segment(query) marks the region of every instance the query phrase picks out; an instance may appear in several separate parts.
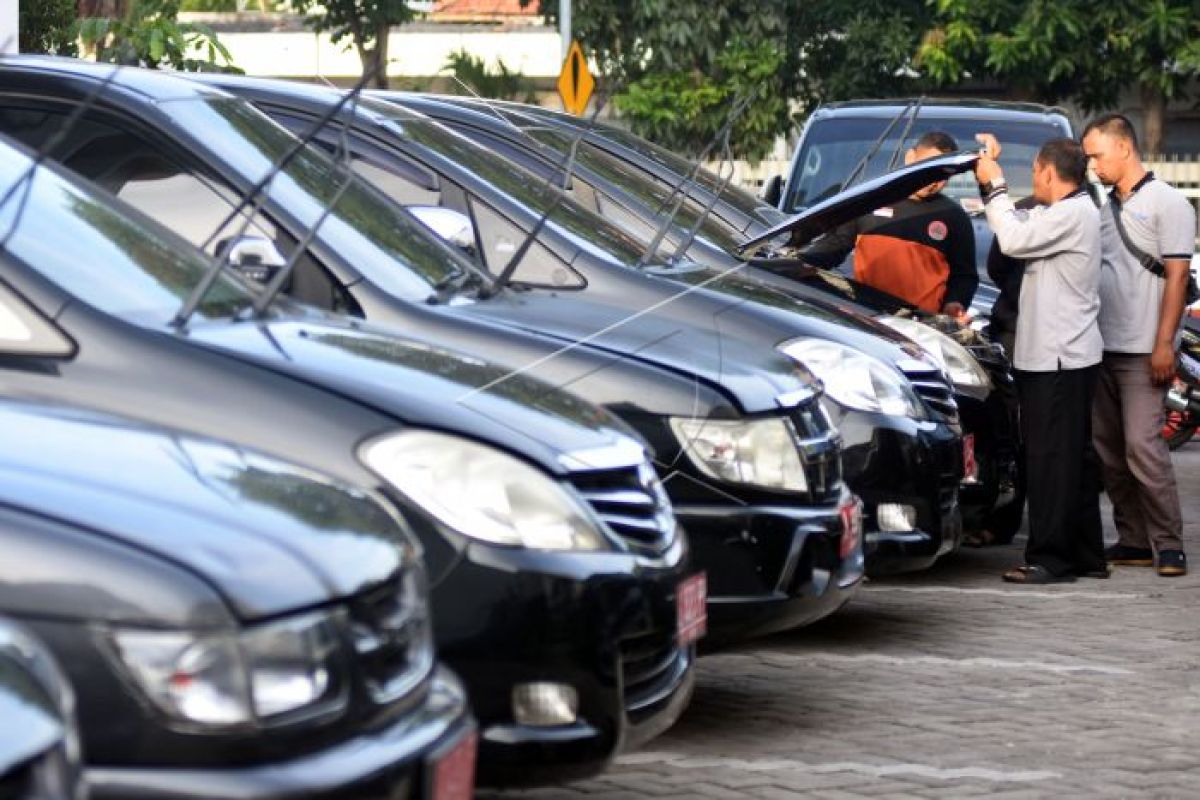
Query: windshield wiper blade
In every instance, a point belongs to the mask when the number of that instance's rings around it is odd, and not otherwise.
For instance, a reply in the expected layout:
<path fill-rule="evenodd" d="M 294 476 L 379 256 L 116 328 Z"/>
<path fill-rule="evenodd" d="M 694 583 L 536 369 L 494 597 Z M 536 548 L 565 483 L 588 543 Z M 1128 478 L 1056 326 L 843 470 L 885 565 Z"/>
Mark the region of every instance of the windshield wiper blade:
<path fill-rule="evenodd" d="M 553 213 L 567 197 L 566 192 L 556 188 L 551 175 L 541 183 L 545 189 L 555 189 L 554 197 L 503 268 L 490 285 L 480 290 L 479 297 L 484 300 L 493 296 L 510 284 L 513 275 L 523 259 L 534 243 Z M 618 85 L 609 92 L 598 96 L 594 108 L 583 128 L 573 140 L 564 162 L 563 168 L 569 176 L 572 171 L 579 147 L 594 127 L 599 113 L 605 106 L 609 97 L 619 90 Z"/>
<path fill-rule="evenodd" d="M 856 179 L 879 150 L 899 121 L 904 118 L 915 101 L 908 100 L 897 115 L 893 118 L 868 151 L 849 174 L 839 187 L 835 194 L 842 192 Z"/>
<path fill-rule="evenodd" d="M 727 174 L 723 175 L 717 187 L 711 192 L 712 196 L 703 208 L 701 213 L 684 238 L 671 256 L 670 263 L 678 263 L 684 256 L 694 240 L 703 224 L 708 220 L 721 196 L 731 183 L 735 173 L 730 140 L 731 130 L 727 130 L 722 142 L 721 152 L 724 159 L 730 166 Z"/>
<path fill-rule="evenodd" d="M 757 94 L 756 88 L 735 103 L 723 124 L 697 157 L 691 171 L 675 185 L 659 210 L 659 214 L 666 209 L 668 202 L 675 201 L 670 213 L 666 216 L 642 254 L 636 266 L 640 268 L 645 267 L 661 245 L 680 210 L 688 198 L 683 188 L 697 181 L 704 159 L 720 141 L 727 141 L 737 120 Z"/>
<path fill-rule="evenodd" d="M 266 201 L 266 188 L 292 161 L 310 145 L 329 122 L 335 118 L 348 103 L 360 96 L 362 91 L 378 70 L 384 68 L 382 64 L 377 64 L 365 71 L 361 78 L 300 137 L 243 196 L 230 212 L 220 221 L 202 245 L 201 250 L 209 246 L 225 227 L 241 214 L 242 219 L 234 238 L 242 236 L 249 227 L 254 216 Z M 181 306 L 171 324 L 180 329 L 185 326 L 214 284 L 227 263 L 229 248 L 213 255 L 205 273 Z M 287 263 L 293 266 L 301 250 L 298 246 Z M 262 314 L 259 301 L 257 297 L 253 305 L 256 314 Z M 321 216 L 322 222 L 331 208 L 331 204 Z M 337 200 L 345 190 L 344 185 L 338 191 Z M 290 268 L 286 266 L 279 271 L 287 270 L 290 274 Z M 249 213 L 241 213 L 250 206 Z"/>
<path fill-rule="evenodd" d="M 905 127 L 897 141 L 896 146 L 889 161 L 886 171 L 890 172 L 895 168 L 903 152 L 903 146 L 916 122 L 925 98 L 921 95 L 916 102 L 909 117 Z"/>

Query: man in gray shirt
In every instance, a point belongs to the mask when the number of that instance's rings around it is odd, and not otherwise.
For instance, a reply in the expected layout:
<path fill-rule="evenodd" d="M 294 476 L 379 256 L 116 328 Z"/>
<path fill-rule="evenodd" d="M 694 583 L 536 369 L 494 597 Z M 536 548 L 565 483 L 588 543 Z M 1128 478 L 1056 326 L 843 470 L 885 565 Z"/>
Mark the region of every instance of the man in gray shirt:
<path fill-rule="evenodd" d="M 1114 188 L 1102 213 L 1101 331 L 1105 350 L 1094 408 L 1095 445 L 1103 465 L 1104 483 L 1112 502 L 1119 541 L 1105 552 L 1111 564 L 1150 566 L 1156 562 L 1160 576 L 1186 575 L 1180 502 L 1169 450 L 1161 436 L 1165 395 L 1174 372 L 1190 262 L 1195 243 L 1196 215 L 1185 196 L 1147 171 L 1141 162 L 1133 127 L 1123 115 L 1108 114 L 1093 120 L 1085 129 L 1081 143 L 1099 180 Z"/>
<path fill-rule="evenodd" d="M 1033 196 L 1043 205 L 1026 212 L 1018 211 L 1009 196 L 997 158 L 1000 146 L 990 134 L 979 136 L 987 149 L 975 168 L 988 219 L 1002 253 L 1026 262 L 1020 294 L 1013 362 L 1017 383 L 1028 487 L 1029 533 L 1024 564 L 1003 574 L 1004 581 L 1033 584 L 1073 581 L 1078 576 L 1107 577 L 1098 496 L 1098 467 L 1092 447 L 1091 406 L 1103 345 L 1099 329 L 1100 223 L 1097 207 L 1085 191 L 1086 159 L 1080 146 L 1070 139 L 1054 139 L 1043 145 L 1033 165 Z"/>

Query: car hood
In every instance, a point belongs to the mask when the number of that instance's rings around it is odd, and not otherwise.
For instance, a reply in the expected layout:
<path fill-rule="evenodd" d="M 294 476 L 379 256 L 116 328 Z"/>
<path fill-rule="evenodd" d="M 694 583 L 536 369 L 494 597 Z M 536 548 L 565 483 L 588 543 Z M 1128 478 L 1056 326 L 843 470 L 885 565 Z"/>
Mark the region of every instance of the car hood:
<path fill-rule="evenodd" d="M 764 413 L 788 404 L 787 399 L 816 393 L 819 385 L 810 372 L 775 349 L 789 337 L 789 331 L 749 307 L 744 301 L 699 289 L 684 291 L 667 281 L 640 275 L 622 267 L 613 284 L 579 293 L 510 292 L 461 309 L 473 315 L 559 340 L 569 347 L 581 346 L 650 364 L 700 382 L 725 394 L 746 414 Z"/>
<path fill-rule="evenodd" d="M 404 524 L 378 496 L 308 470 L 228 444 L 82 410 L 0 402 L 0 426 L 5 432 L 0 452 L 0 501 L 57 519 L 176 565 L 200 578 L 223 596 L 237 616 L 250 620 L 323 604 L 379 584 L 418 556 Z"/>
<path fill-rule="evenodd" d="M 827 231 L 885 205 L 899 201 L 925 186 L 972 169 L 980 156 L 976 151 L 961 151 L 929 158 L 900 168 L 874 179 L 853 186 L 777 224 L 746 240 L 739 248 L 741 252 L 746 253 L 782 234 L 790 233 L 792 246 L 802 246 Z"/>
<path fill-rule="evenodd" d="M 634 465 L 644 457 L 643 446 L 616 417 L 600 407 L 554 386 L 473 356 L 398 336 L 395 332 L 355 322 L 323 318 L 312 319 L 296 317 L 255 322 L 196 325 L 188 332 L 191 339 L 368 405 L 407 424 L 457 434 L 497 446 L 538 464 L 555 476 L 581 469 Z"/>

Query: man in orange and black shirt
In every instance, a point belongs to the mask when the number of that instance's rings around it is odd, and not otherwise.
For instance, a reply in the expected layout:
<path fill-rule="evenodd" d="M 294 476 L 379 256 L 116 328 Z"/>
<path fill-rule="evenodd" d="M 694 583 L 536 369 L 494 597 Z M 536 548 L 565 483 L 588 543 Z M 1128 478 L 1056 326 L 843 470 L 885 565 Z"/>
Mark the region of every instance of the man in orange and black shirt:
<path fill-rule="evenodd" d="M 960 205 L 941 194 L 945 180 L 925 187 L 899 203 L 880 208 L 829 233 L 804 250 L 803 259 L 819 266 L 837 267 L 853 248 L 854 254 L 854 279 L 900 298 L 927 311 L 958 316 L 968 308 L 978 285 L 973 228 L 969 217 Z M 905 156 L 906 164 L 958 150 L 953 138 L 943 132 L 929 132 L 921 136 Z"/>

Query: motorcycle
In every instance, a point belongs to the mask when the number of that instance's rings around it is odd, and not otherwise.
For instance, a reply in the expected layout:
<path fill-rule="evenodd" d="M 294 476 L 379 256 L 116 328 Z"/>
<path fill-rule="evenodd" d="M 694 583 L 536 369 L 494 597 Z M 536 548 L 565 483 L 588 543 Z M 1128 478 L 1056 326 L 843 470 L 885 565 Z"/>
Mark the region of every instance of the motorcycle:
<path fill-rule="evenodd" d="M 1176 375 L 1166 397 L 1164 423 L 1162 434 L 1171 450 L 1180 448 L 1194 437 L 1200 425 L 1200 326 L 1189 317 L 1185 322 Z"/>

